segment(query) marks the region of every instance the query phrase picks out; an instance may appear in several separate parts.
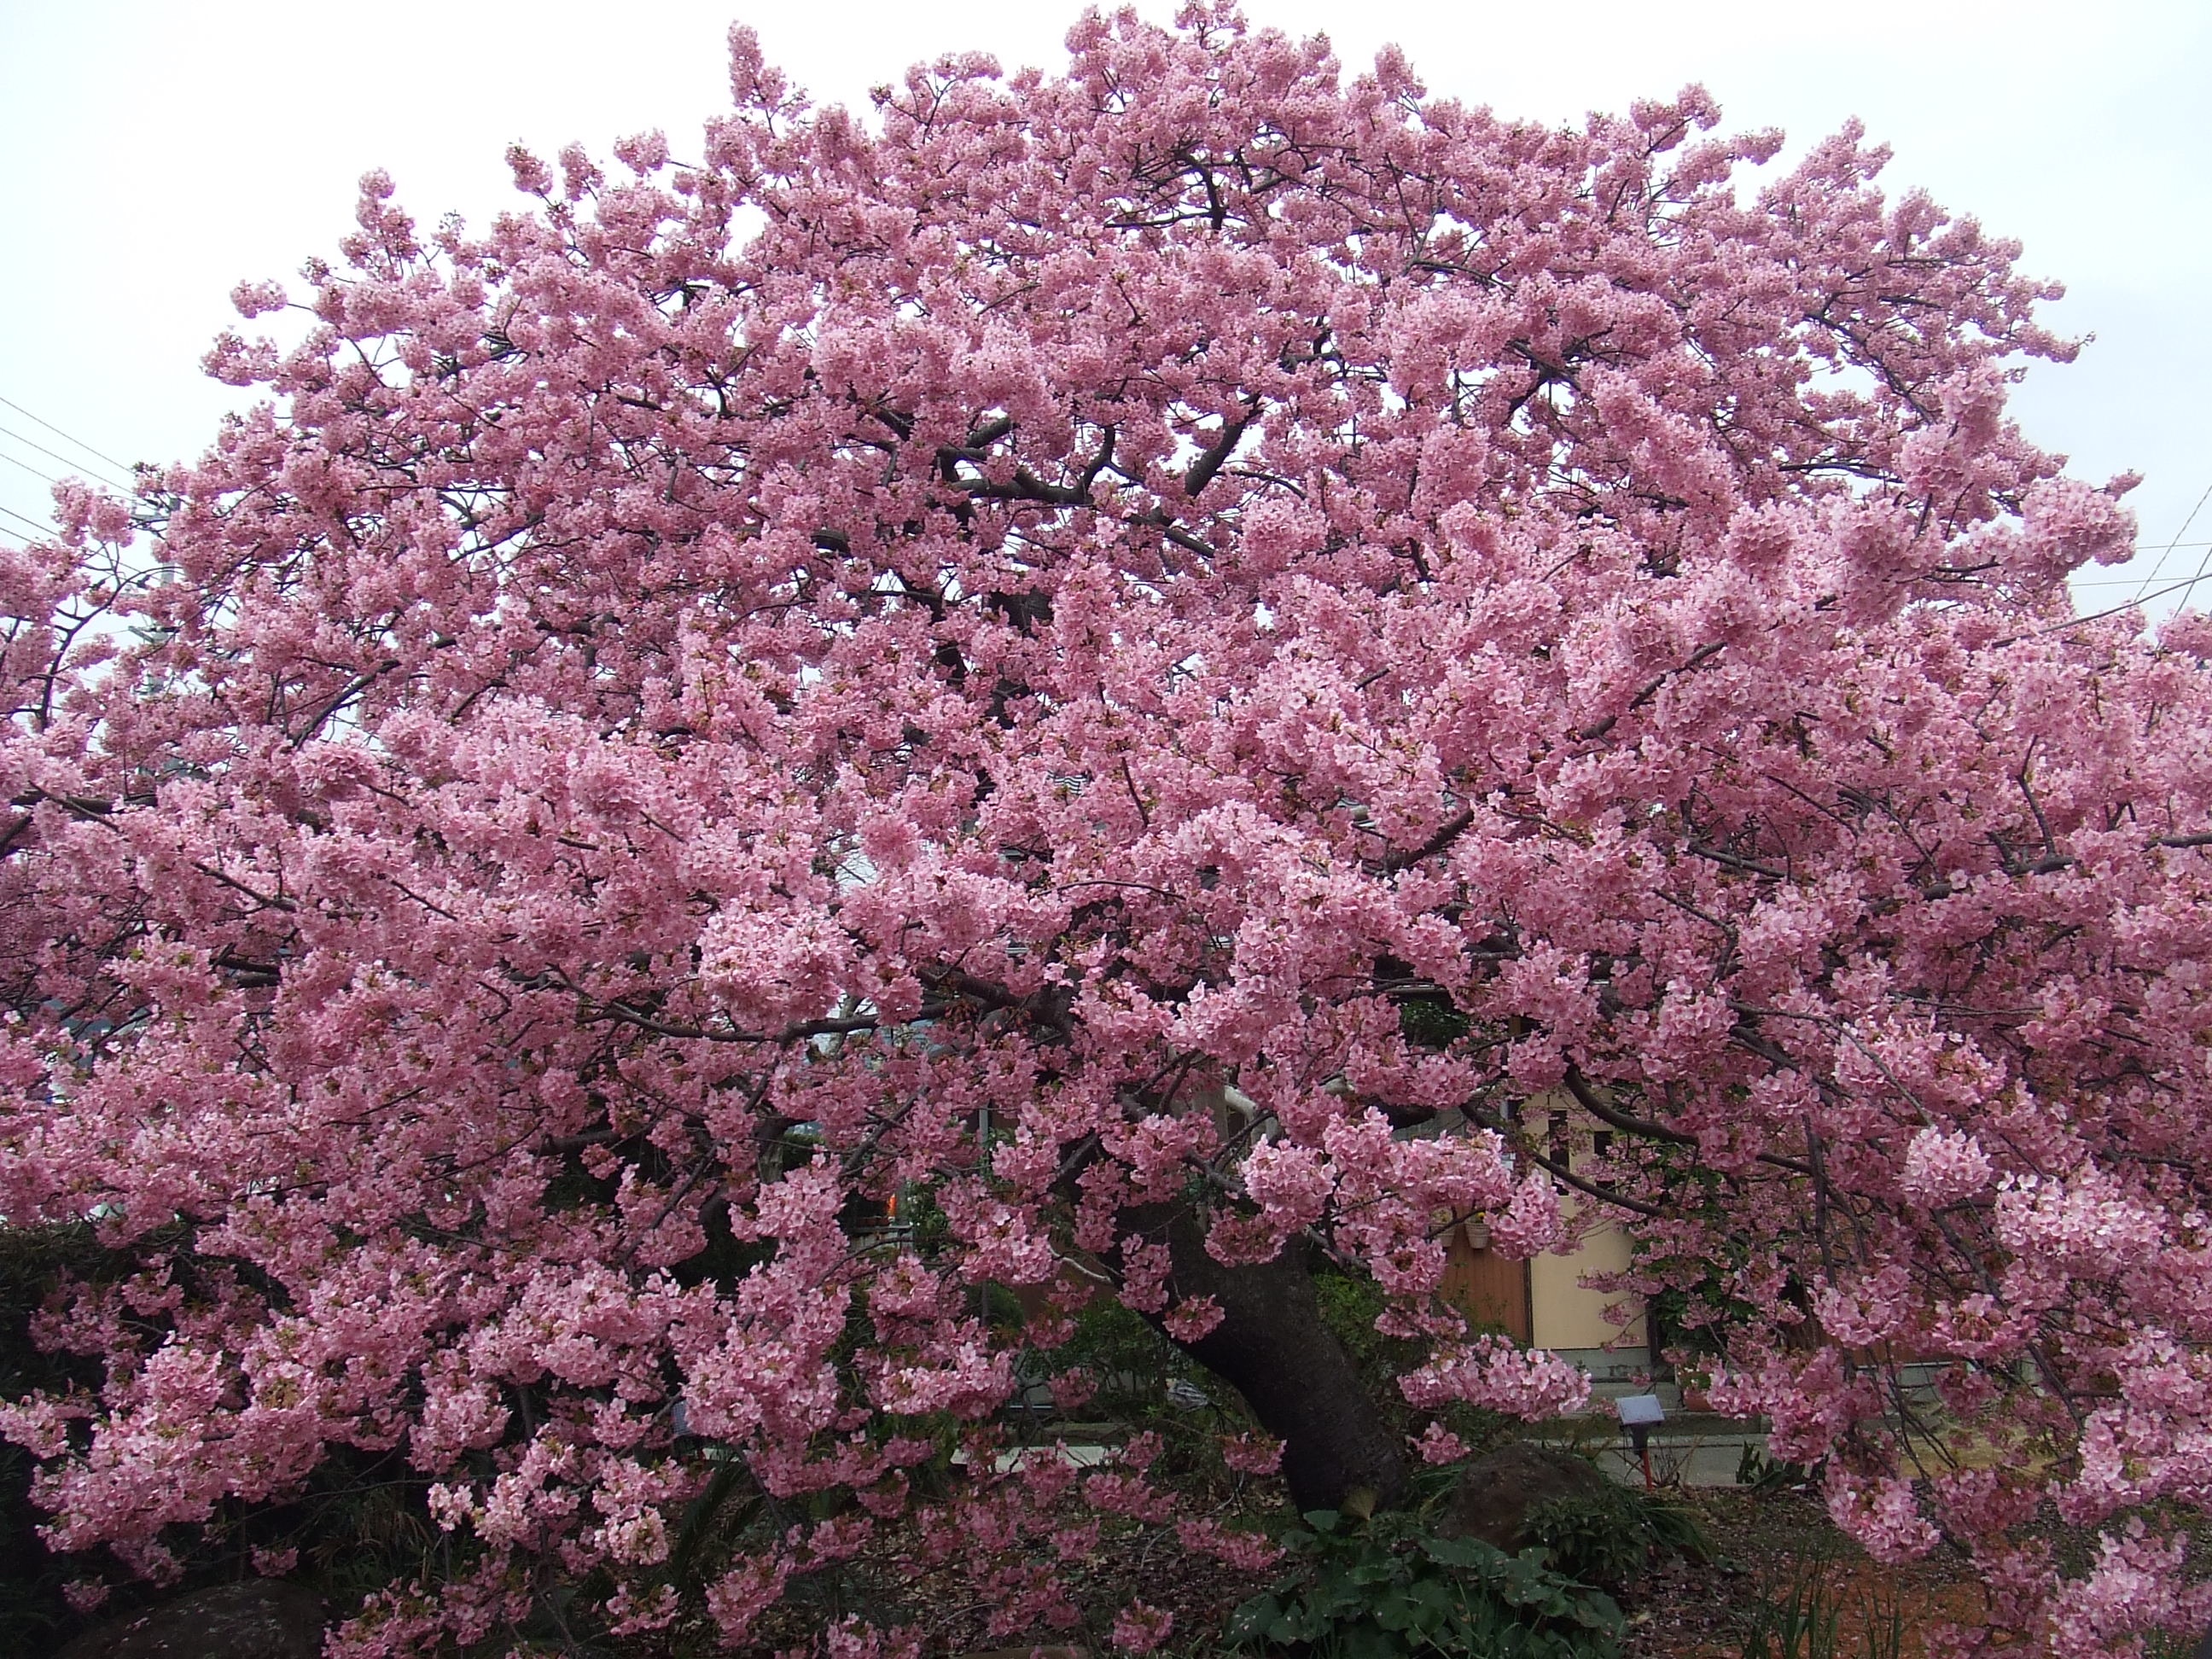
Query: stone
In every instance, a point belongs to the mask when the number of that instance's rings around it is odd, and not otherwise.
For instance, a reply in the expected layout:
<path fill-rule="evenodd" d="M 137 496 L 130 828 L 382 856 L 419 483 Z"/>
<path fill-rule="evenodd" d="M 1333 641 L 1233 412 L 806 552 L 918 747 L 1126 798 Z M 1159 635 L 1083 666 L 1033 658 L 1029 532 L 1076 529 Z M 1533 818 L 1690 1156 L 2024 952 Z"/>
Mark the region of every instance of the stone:
<path fill-rule="evenodd" d="M 270 1578 L 220 1584 L 109 1620 L 79 1635 L 62 1650 L 56 1659 L 319 1659 L 325 1616 L 320 1599 L 301 1586 Z"/>
<path fill-rule="evenodd" d="M 1557 1447 L 1522 1440 L 1503 1446 L 1472 1463 L 1462 1474 L 1439 1530 L 1447 1535 L 1477 1538 L 1510 1553 L 1527 1544 L 1523 1531 L 1528 1513 L 1547 1503 L 1563 1498 L 1604 1496 L 1610 1488 L 1606 1476 L 1588 1460 Z"/>

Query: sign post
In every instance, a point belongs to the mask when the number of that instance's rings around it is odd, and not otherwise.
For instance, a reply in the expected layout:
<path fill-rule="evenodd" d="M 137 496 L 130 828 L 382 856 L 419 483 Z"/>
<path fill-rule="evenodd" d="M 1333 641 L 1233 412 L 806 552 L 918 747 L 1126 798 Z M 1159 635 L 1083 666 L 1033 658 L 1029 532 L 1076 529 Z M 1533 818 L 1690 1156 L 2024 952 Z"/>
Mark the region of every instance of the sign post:
<path fill-rule="evenodd" d="M 1641 1465 L 1645 1488 L 1650 1491 L 1655 1486 L 1649 1453 L 1649 1437 L 1651 1427 L 1664 1421 L 1663 1404 L 1656 1394 L 1623 1396 L 1615 1401 L 1616 1411 Z"/>

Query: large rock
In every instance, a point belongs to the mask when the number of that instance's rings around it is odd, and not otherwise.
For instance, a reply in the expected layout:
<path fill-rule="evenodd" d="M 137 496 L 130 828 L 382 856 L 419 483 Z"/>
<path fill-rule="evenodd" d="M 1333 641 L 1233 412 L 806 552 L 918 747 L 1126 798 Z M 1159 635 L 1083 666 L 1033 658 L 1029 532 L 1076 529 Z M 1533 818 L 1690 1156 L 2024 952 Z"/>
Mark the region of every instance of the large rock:
<path fill-rule="evenodd" d="M 80 1635 L 63 1650 L 56 1659 L 318 1659 L 322 1649 L 325 1618 L 321 1601 L 303 1587 L 275 1580 L 259 1579 L 215 1586 L 109 1620 Z"/>
<path fill-rule="evenodd" d="M 1606 1477 L 1588 1460 L 1554 1446 L 1521 1440 L 1501 1447 L 1472 1463 L 1462 1476 L 1439 1530 L 1447 1535 L 1474 1537 L 1512 1553 L 1529 1542 L 1522 1534 L 1528 1512 L 1546 1503 L 1563 1498 L 1603 1495 L 1609 1488 Z"/>

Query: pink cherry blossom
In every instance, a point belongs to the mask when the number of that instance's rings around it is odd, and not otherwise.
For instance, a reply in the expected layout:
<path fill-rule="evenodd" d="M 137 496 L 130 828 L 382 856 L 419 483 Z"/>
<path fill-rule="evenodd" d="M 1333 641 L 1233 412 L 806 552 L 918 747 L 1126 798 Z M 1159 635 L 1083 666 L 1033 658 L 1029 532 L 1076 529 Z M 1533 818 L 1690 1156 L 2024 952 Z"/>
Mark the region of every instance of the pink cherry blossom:
<path fill-rule="evenodd" d="M 1138 1600 L 1128 1604 L 1115 1615 L 1110 1628 L 1111 1639 L 1116 1647 L 1133 1654 L 1150 1653 L 1164 1641 L 1174 1628 L 1174 1614 Z"/>
<path fill-rule="evenodd" d="M 1972 1135 L 1960 1132 L 1946 1133 L 1931 1127 L 1921 1129 L 1908 1145 L 1901 1185 L 1906 1197 L 1933 1209 L 1962 1201 L 1984 1192 L 1991 1182 L 1996 1166 Z"/>
<path fill-rule="evenodd" d="M 1276 1472 L 1279 1467 L 1283 1453 L 1283 1444 L 1269 1437 L 1247 1433 L 1223 1440 L 1221 1448 L 1224 1460 L 1231 1468 L 1250 1474 L 1268 1474 Z"/>
<path fill-rule="evenodd" d="M 1587 1373 L 1544 1351 L 1523 1351 L 1500 1338 L 1484 1334 L 1457 1352 L 1449 1351 L 1402 1378 L 1399 1386 L 1407 1401 L 1421 1409 L 1433 1409 L 1452 1401 L 1474 1405 L 1532 1421 L 1578 1411 L 1589 1399 L 1590 1382 Z"/>

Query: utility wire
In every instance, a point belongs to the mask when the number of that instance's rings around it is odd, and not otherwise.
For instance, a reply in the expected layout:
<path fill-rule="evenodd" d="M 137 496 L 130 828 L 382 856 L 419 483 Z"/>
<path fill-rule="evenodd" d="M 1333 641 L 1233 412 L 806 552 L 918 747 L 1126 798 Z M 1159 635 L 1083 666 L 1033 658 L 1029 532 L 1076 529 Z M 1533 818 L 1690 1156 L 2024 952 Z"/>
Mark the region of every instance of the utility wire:
<path fill-rule="evenodd" d="M 58 462 L 69 468 L 79 468 L 82 464 L 70 457 L 55 451 L 3 426 L 0 426 L 0 435 L 24 444 L 38 453 Z M 94 481 L 110 484 L 113 487 L 129 487 L 114 485 L 112 480 L 102 478 Z"/>
<path fill-rule="evenodd" d="M 2212 501 L 2212 484 L 2208 484 L 2206 490 L 2198 499 L 2172 541 L 2160 555 L 2149 573 L 2145 576 L 2136 597 L 2139 599 L 2144 589 L 2148 589 L 2162 572 L 2164 563 L 2172 552 L 2183 544 L 2181 539 L 2208 501 Z"/>
<path fill-rule="evenodd" d="M 52 484 L 59 484 L 61 480 L 0 451 L 0 460 L 4 460 L 23 471 Z"/>
<path fill-rule="evenodd" d="M 4 516 L 28 527 L 33 533 L 41 538 L 49 537 L 54 533 L 52 525 L 42 524 L 3 506 L 0 506 L 0 514 Z"/>
<path fill-rule="evenodd" d="M 2139 594 L 2121 605 L 1999 641 L 2000 645 L 2014 643 L 2020 640 L 2038 638 L 2112 617 L 2136 609 L 2147 599 L 2153 600 L 2193 587 L 2212 574 L 2212 555 L 2208 555 L 2205 568 L 2201 568 L 2198 574 L 2146 595 Z"/>
<path fill-rule="evenodd" d="M 2203 559 L 2200 561 L 2199 568 L 2192 580 L 2201 580 L 2204 579 L 2209 571 L 2212 571 L 2212 550 L 2208 550 Z M 2208 488 L 2208 495 L 2212 495 L 2212 488 Z"/>
<path fill-rule="evenodd" d="M 134 471 L 130 465 L 120 461 L 86 443 L 3 396 L 0 396 L 0 404 L 17 412 L 76 447 L 127 474 Z"/>
<path fill-rule="evenodd" d="M 2077 578 L 2070 579 L 2074 586 L 2119 586 L 2134 585 L 2134 579 L 2116 576 L 2105 578 Z M 2167 545 L 2165 553 L 2182 549 L 2212 548 L 2212 541 L 2181 541 L 2177 539 Z"/>

